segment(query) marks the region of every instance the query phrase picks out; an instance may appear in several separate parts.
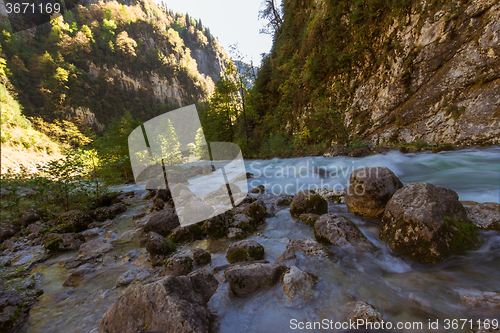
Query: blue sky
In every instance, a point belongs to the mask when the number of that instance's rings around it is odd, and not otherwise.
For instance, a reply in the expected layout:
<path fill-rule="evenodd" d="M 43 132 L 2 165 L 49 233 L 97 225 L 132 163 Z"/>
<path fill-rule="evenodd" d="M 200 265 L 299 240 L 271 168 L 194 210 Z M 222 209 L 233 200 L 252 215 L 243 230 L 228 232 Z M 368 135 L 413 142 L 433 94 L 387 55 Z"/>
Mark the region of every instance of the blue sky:
<path fill-rule="evenodd" d="M 245 61 L 249 63 L 252 58 L 254 65 L 260 65 L 261 58 L 261 54 L 270 52 L 272 44 L 272 35 L 259 34 L 259 30 L 264 26 L 265 21 L 259 20 L 258 15 L 261 6 L 262 0 L 163 0 L 167 6 L 167 8 L 180 13 L 188 13 L 193 19 L 201 19 L 204 26 L 208 27 L 213 36 L 218 38 L 224 49 L 229 52 L 229 46 L 237 43 L 239 51 L 246 56 Z M 160 4 L 162 0 L 153 0 Z"/>

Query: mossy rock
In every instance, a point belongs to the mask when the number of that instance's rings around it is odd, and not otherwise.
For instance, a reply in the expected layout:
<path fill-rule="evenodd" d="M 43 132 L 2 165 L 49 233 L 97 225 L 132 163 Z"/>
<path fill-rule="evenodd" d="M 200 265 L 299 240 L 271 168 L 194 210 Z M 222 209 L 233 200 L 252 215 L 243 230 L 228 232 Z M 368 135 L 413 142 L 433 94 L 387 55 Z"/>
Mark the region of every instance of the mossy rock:
<path fill-rule="evenodd" d="M 478 243 L 478 227 L 469 221 L 464 208 L 458 200 L 458 195 L 452 190 L 425 183 L 415 183 L 406 186 L 396 192 L 387 205 L 383 215 L 380 233 L 380 239 L 386 241 L 393 251 L 423 263 L 438 263 L 452 255 L 463 255 L 466 251 L 475 247 Z"/>
<path fill-rule="evenodd" d="M 295 217 L 299 217 L 300 215 L 310 213 L 320 215 L 324 214 L 328 212 L 328 202 L 313 190 L 306 190 L 308 191 L 303 191 L 296 194 L 293 199 L 290 207 L 290 211 L 291 215 Z"/>
<path fill-rule="evenodd" d="M 234 243 L 230 246 L 228 250 L 226 255 L 226 259 L 231 263 L 235 263 L 245 261 L 260 260 L 264 258 L 265 251 L 263 246 L 256 242 L 252 240 L 245 240 Z"/>

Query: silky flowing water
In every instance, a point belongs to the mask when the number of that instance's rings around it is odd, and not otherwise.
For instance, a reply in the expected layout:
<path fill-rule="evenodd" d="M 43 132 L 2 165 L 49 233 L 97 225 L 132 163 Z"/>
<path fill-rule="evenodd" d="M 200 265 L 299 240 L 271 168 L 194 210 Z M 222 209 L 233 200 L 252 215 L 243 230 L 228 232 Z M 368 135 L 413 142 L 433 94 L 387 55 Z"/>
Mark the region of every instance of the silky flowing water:
<path fill-rule="evenodd" d="M 346 251 L 331 245 L 329 260 L 313 260 L 298 253 L 296 265 L 317 275 L 320 281 L 314 286 L 314 296 L 311 300 L 291 302 L 284 293 L 280 282 L 271 288 L 261 290 L 245 298 L 232 297 L 227 283 L 221 283 L 209 303 L 210 309 L 217 315 L 219 332 L 283 332 L 291 330 L 291 319 L 297 322 L 315 322 L 324 320 L 343 321 L 343 307 L 348 301 L 359 300 L 373 304 L 393 326 L 400 322 L 407 323 L 422 322 L 423 330 L 404 329 L 392 331 L 411 332 L 464 332 L 460 329 L 444 330 L 445 319 L 461 319 L 500 318 L 500 314 L 489 310 L 474 311 L 462 304 L 456 291 L 470 288 L 482 291 L 500 291 L 500 231 L 481 231 L 482 245 L 464 256 L 454 256 L 439 264 L 425 265 L 413 262 L 390 251 L 385 243 L 378 240 L 380 221 L 358 217 L 348 213 L 346 205 L 329 203 L 329 212 L 337 212 L 351 219 L 378 249 L 372 253 L 366 254 Z M 255 178 L 249 180 L 249 189 L 261 184 L 274 192 L 295 193 L 299 190 L 318 187 L 344 188 L 353 169 L 369 166 L 385 166 L 392 170 L 405 185 L 414 182 L 427 182 L 456 190 L 462 200 L 471 200 L 479 202 L 500 202 L 500 147 L 449 152 L 412 154 L 391 153 L 360 158 L 336 157 L 332 158 L 316 157 L 246 161 L 246 171 L 254 174 Z M 23 332 L 96 332 L 100 319 L 111 305 L 127 289 L 115 287 L 116 279 L 126 270 L 139 267 L 132 262 L 123 262 L 122 258 L 128 251 L 139 247 L 139 234 L 132 232 L 136 227 L 132 216 L 144 212 L 150 202 L 140 199 L 147 191 L 138 194 L 127 211 L 116 218 L 107 230 L 120 235 L 127 233 L 119 240 L 112 242 L 115 249 L 105 256 L 116 258 L 113 265 L 102 264 L 96 276 L 74 288 L 61 286 L 71 271 L 59 266 L 60 261 L 78 253 L 66 253 L 52 257 L 33 270 L 42 274 L 41 287 L 45 293 L 31 311 Z M 249 237 L 263 245 L 266 251 L 265 258 L 273 263 L 285 249 L 290 240 L 314 237 L 313 229 L 290 216 L 289 208 L 283 208 L 261 225 L 258 231 Z M 198 241 L 180 248 L 179 252 L 187 252 L 196 247 L 206 248 L 212 255 L 211 267 L 227 264 L 224 253 L 231 242 L 222 239 Z M 429 321 L 441 323 L 439 329 L 428 329 Z M 121 186 L 118 190 L 138 190 L 136 186 Z M 203 186 L 194 182 L 193 187 Z M 223 277 L 220 271 L 215 277 Z M 231 170 L 236 173 L 244 170 Z M 319 329 L 310 331 L 328 331 Z"/>

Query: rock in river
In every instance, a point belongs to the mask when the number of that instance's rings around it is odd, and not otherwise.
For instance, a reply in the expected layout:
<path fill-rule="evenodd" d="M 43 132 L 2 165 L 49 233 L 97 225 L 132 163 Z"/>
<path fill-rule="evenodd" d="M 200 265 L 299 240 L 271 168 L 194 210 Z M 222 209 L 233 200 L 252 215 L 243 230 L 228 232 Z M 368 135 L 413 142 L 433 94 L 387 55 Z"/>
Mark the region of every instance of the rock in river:
<path fill-rule="evenodd" d="M 296 194 L 293 199 L 290 208 L 290 212 L 293 217 L 298 217 L 302 214 L 311 213 L 320 215 L 328 212 L 328 202 L 313 190 L 305 190 L 307 191 L 302 191 Z"/>
<path fill-rule="evenodd" d="M 251 240 L 244 240 L 235 243 L 230 246 L 228 250 L 226 255 L 226 259 L 231 263 L 235 263 L 245 261 L 261 260 L 264 256 L 264 247 L 255 241 Z"/>
<path fill-rule="evenodd" d="M 468 218 L 477 226 L 481 229 L 488 230 L 500 230 L 500 204 L 492 202 L 483 203 L 479 203 L 470 201 L 461 202 L 466 210 Z"/>
<path fill-rule="evenodd" d="M 477 243 L 477 227 L 469 221 L 464 208 L 458 200 L 457 193 L 449 189 L 426 183 L 414 183 L 406 186 L 396 192 L 387 205 L 382 220 L 380 234 L 380 240 L 386 240 L 392 250 L 410 258 L 425 263 L 437 263 L 454 254 L 462 254 Z"/>
<path fill-rule="evenodd" d="M 279 265 L 267 263 L 255 263 L 243 266 L 235 266 L 229 269 L 225 273 L 225 278 L 229 283 L 234 294 L 240 297 L 246 296 L 264 287 L 270 286 L 276 283 L 286 269 L 286 265 Z"/>
<path fill-rule="evenodd" d="M 152 231 L 161 235 L 164 237 L 167 237 L 171 231 L 180 225 L 178 217 L 174 209 L 165 209 L 158 212 L 151 216 L 151 217 L 147 223 L 144 227 L 144 232 L 148 232 Z"/>
<path fill-rule="evenodd" d="M 145 330 L 161 332 L 196 332 L 203 333 L 211 331 L 213 317 L 206 304 L 217 288 L 218 282 L 212 275 L 203 270 L 199 270 L 187 276 L 176 277 L 170 276 L 148 284 L 133 287 L 117 300 L 110 308 L 104 316 L 99 326 L 99 332 L 112 333 L 132 333 L 141 332 Z"/>
<path fill-rule="evenodd" d="M 350 180 L 350 184 L 345 194 L 345 201 L 349 212 L 361 216 L 373 218 L 378 218 L 382 217 L 386 205 L 397 190 L 404 186 L 392 171 L 385 167 L 368 167 L 355 170 L 351 173 Z"/>
<path fill-rule="evenodd" d="M 314 227 L 315 238 L 320 242 L 327 243 L 341 247 L 346 247 L 351 246 L 360 247 L 367 250 L 373 250 L 375 247 L 363 234 L 354 223 L 342 215 L 336 214 L 324 214 L 315 222 Z"/>

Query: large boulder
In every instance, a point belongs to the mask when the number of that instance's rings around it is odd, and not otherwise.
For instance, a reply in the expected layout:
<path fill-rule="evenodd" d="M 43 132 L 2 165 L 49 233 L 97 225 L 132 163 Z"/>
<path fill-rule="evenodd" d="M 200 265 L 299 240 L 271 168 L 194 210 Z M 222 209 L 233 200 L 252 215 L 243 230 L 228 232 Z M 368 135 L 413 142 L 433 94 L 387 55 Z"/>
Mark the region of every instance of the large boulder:
<path fill-rule="evenodd" d="M 88 228 L 89 224 L 93 222 L 92 217 L 88 214 L 84 212 L 77 210 L 72 211 L 60 214 L 54 221 L 54 224 L 58 227 L 60 231 L 65 232 L 80 232 L 85 230 Z"/>
<path fill-rule="evenodd" d="M 352 246 L 361 248 L 367 250 L 372 250 L 376 247 L 370 242 L 353 222 L 344 216 L 337 214 L 324 214 L 314 223 L 314 231 L 316 240 L 341 247 L 347 247 Z"/>
<path fill-rule="evenodd" d="M 368 167 L 355 170 L 351 173 L 350 180 L 350 184 L 345 194 L 345 201 L 349 212 L 361 216 L 373 218 L 378 218 L 382 217 L 386 205 L 397 190 L 404 186 L 392 171 L 385 167 Z"/>
<path fill-rule="evenodd" d="M 148 233 L 149 232 L 154 232 L 166 237 L 168 236 L 170 232 L 180 225 L 178 217 L 174 209 L 165 209 L 158 212 L 151 216 L 149 220 L 144 227 L 144 232 Z"/>
<path fill-rule="evenodd" d="M 464 201 L 462 203 L 466 211 L 469 220 L 481 229 L 488 230 L 500 230 L 500 204 L 492 202 L 483 203 L 479 203 L 470 201 Z"/>
<path fill-rule="evenodd" d="M 71 251 L 78 250 L 81 245 L 85 242 L 85 238 L 81 235 L 72 233 L 60 234 L 56 234 L 52 233 L 47 235 L 43 238 L 44 247 L 48 250 L 49 253 L 53 253 L 67 251 Z"/>
<path fill-rule="evenodd" d="M 459 201 L 457 193 L 449 189 L 426 183 L 414 183 L 406 186 L 396 192 L 387 205 L 382 220 L 380 234 L 380 239 L 386 241 L 392 250 L 410 258 L 425 263 L 437 263 L 454 254 L 461 254 L 477 244 L 477 227 L 469 221 L 465 209 Z"/>
<path fill-rule="evenodd" d="M 218 282 L 212 275 L 202 269 L 187 276 L 176 277 L 168 276 L 152 283 L 133 287 L 117 300 L 107 311 L 99 325 L 99 332 L 108 333 L 129 333 L 141 332 L 145 330 L 159 332 L 195 332 L 204 333 L 212 331 L 211 326 L 213 317 L 206 304 L 217 288 Z"/>
<path fill-rule="evenodd" d="M 294 197 L 291 204 L 290 209 L 291 216 L 298 217 L 302 214 L 311 213 L 320 215 L 328 212 L 328 204 L 326 200 L 313 190 L 305 190 L 297 193 Z"/>
<path fill-rule="evenodd" d="M 282 274 L 286 269 L 286 265 L 279 265 L 267 263 L 255 263 L 243 266 L 235 266 L 225 271 L 225 280 L 229 283 L 234 294 L 240 297 L 244 297 L 264 287 L 272 286 L 274 284 L 279 280 Z"/>
<path fill-rule="evenodd" d="M 244 240 L 232 244 L 229 248 L 227 252 L 226 257 L 227 261 L 231 263 L 235 263 L 245 261 L 249 261 L 260 260 L 264 258 L 264 247 L 255 241 L 251 240 Z"/>

